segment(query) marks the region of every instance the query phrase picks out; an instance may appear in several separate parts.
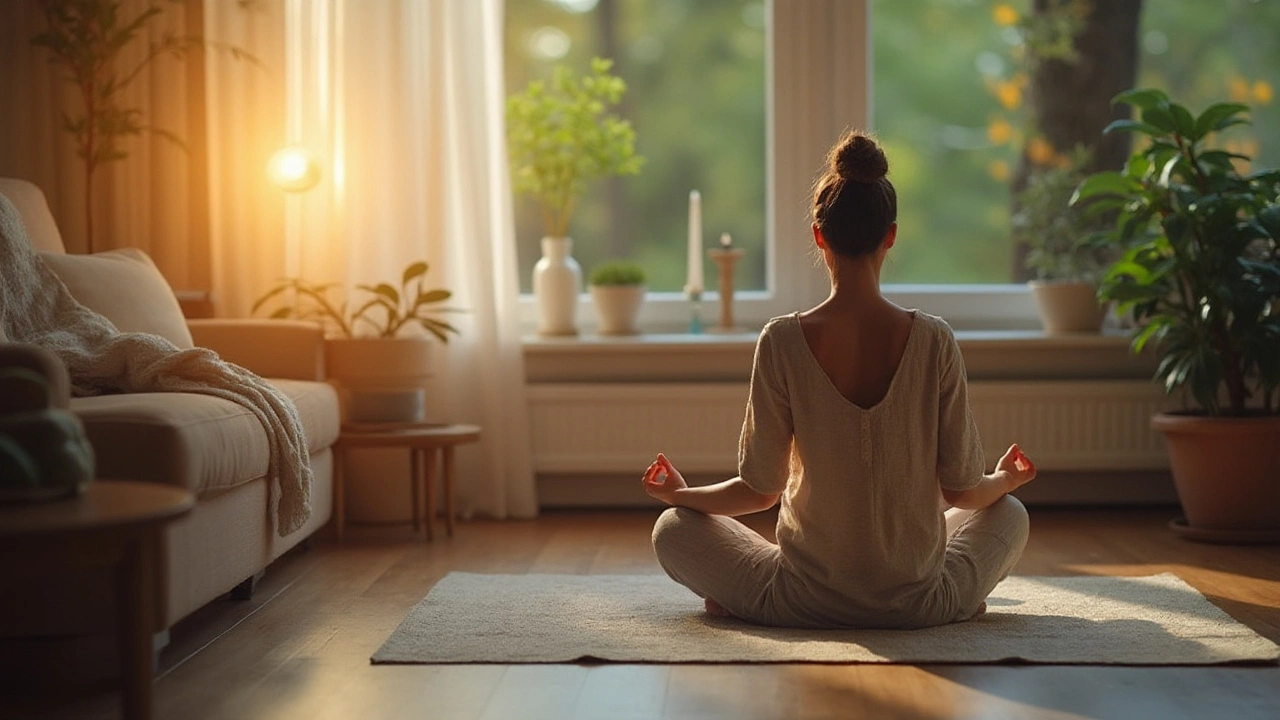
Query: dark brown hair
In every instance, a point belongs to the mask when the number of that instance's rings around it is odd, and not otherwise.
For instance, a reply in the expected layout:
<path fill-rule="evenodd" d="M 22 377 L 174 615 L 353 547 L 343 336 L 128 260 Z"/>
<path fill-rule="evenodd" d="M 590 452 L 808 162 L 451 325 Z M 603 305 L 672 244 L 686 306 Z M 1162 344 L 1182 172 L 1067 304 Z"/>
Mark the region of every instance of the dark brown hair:
<path fill-rule="evenodd" d="M 877 250 L 896 219 L 897 208 L 896 191 L 886 176 L 889 168 L 885 154 L 872 138 L 860 132 L 849 131 L 844 134 L 828 154 L 825 170 L 815 183 L 813 198 L 813 218 L 832 250 L 841 256 L 856 257 L 869 254 Z"/>

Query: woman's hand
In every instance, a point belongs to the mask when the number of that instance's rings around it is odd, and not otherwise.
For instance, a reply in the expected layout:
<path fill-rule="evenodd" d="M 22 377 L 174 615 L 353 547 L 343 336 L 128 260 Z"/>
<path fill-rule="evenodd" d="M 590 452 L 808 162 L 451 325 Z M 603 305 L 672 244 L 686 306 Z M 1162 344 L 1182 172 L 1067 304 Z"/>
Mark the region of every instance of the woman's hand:
<path fill-rule="evenodd" d="M 1020 450 L 1019 446 L 1015 442 L 1001 458 L 996 466 L 996 472 L 1005 474 L 1011 491 L 1025 484 L 1035 478 L 1037 473 L 1034 463 Z"/>
<path fill-rule="evenodd" d="M 677 491 L 685 489 L 687 485 L 682 475 L 663 454 L 659 453 L 656 460 L 646 469 L 642 481 L 645 492 L 649 495 L 668 504 L 675 505 L 675 495 Z"/>

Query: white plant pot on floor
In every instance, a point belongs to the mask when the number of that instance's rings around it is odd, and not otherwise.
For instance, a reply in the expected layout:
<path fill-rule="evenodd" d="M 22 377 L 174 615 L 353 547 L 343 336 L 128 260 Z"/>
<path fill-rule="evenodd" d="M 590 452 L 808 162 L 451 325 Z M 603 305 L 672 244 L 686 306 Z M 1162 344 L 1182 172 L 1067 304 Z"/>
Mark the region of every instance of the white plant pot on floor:
<path fill-rule="evenodd" d="M 579 264 L 572 256 L 572 239 L 545 237 L 541 240 L 542 256 L 534 266 L 532 279 L 537 313 L 537 323 L 538 333 L 544 335 L 574 335 L 578 333 L 576 322 L 577 306 L 582 287 L 582 272 Z"/>
<path fill-rule="evenodd" d="M 1096 299 L 1096 287 L 1093 283 L 1082 281 L 1049 281 L 1033 280 L 1028 283 L 1032 291 L 1045 332 L 1049 334 L 1099 332 L 1105 316 L 1105 307 Z"/>
<path fill-rule="evenodd" d="M 637 321 L 640 309 L 645 298 L 646 288 L 642 285 L 590 285 L 590 291 L 599 324 L 599 333 L 603 335 L 631 335 L 638 334 Z"/>

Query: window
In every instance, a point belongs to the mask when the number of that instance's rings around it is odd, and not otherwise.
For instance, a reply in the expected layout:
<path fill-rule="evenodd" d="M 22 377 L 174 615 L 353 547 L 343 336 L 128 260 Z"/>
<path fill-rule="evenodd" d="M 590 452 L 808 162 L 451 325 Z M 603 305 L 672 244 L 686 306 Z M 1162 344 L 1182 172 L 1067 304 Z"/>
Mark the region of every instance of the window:
<path fill-rule="evenodd" d="M 615 14 L 616 43 L 643 60 L 659 51 L 679 69 L 674 81 L 695 78 L 700 102 L 722 81 L 720 60 L 733 55 L 739 86 L 763 72 L 760 88 L 733 94 L 741 101 L 707 124 L 718 132 L 734 126 L 733 147 L 680 140 L 680 161 L 662 157 L 667 148 L 652 146 L 662 132 L 645 126 L 658 102 L 645 103 L 646 86 L 671 73 L 624 56 L 619 68 L 630 83 L 627 115 L 637 125 L 639 149 L 650 161 L 640 177 L 675 184 L 666 205 L 650 204 L 628 215 L 629 244 L 607 246 L 610 255 L 652 243 L 649 253 L 669 253 L 655 270 L 655 294 L 646 305 L 646 329 L 678 329 L 688 313 L 677 292 L 682 283 L 688 190 L 696 186 L 703 194 L 705 243 L 725 229 L 750 251 L 754 264 L 738 276 L 739 284 L 756 289 L 737 302 L 738 317 L 751 324 L 820 300 L 826 293 L 825 276 L 808 252 L 808 189 L 828 147 L 845 127 L 872 127 L 889 151 L 893 178 L 900 195 L 900 241 L 885 272 L 886 292 L 897 302 L 943 315 L 958 328 L 1036 328 L 1035 308 L 1023 285 L 1012 283 L 1008 179 L 1017 151 L 992 124 L 1003 108 L 988 79 L 1012 74 L 1017 40 L 998 20 L 1000 6 L 1026 13 L 1030 0 L 791 0 L 760 3 L 735 0 L 508 0 L 508 88 L 514 91 L 553 63 L 529 56 L 531 48 L 575 63 L 601 53 L 600 12 Z M 1280 105 L 1272 97 L 1280 82 L 1280 3 L 1245 0 L 1188 0 L 1178 3 L 1144 3 L 1139 41 L 1139 83 L 1165 87 L 1175 98 L 1198 109 L 1215 100 L 1238 99 L 1254 105 L 1254 127 L 1238 130 L 1231 139 L 1260 166 L 1280 166 Z M 575 253 L 588 271 L 593 260 L 584 237 L 613 237 L 606 212 L 583 211 Z M 519 240 L 524 277 L 535 260 L 540 228 L 522 219 Z M 705 21 L 721 25 L 721 37 L 689 41 L 659 36 Z M 722 176 L 741 174 L 763 181 L 752 190 L 722 191 Z M 731 157 L 733 172 L 709 169 Z M 678 124 L 705 130 L 684 114 Z M 679 162 L 689 165 L 682 173 L 669 167 Z M 689 102 L 669 93 L 665 102 Z M 748 49 L 759 41 L 763 57 Z"/>
<path fill-rule="evenodd" d="M 701 193 L 705 248 L 726 232 L 747 252 L 736 273 L 737 286 L 746 290 L 765 290 L 766 178 L 766 53 L 765 2 L 753 0 L 509 0 L 506 12 L 506 75 L 509 92 L 519 90 L 534 79 L 547 77 L 554 66 L 562 63 L 582 73 L 593 56 L 608 57 L 629 88 L 618 111 L 636 128 L 637 152 L 647 160 L 639 176 L 597 181 L 579 204 L 568 234 L 575 239 L 574 254 L 586 273 L 601 261 L 623 256 L 639 261 L 648 271 L 650 291 L 679 293 L 685 283 L 689 194 L 695 188 Z M 522 289 L 528 292 L 543 230 L 537 208 L 529 198 L 518 198 L 516 208 L 518 246 Z M 715 286 L 715 268 L 708 262 L 707 284 Z"/>

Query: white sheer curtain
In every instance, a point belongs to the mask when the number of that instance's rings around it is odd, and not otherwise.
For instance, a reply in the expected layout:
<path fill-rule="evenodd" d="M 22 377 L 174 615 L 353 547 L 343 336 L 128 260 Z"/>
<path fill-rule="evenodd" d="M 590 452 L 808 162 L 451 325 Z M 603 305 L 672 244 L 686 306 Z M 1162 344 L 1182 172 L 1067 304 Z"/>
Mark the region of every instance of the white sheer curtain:
<path fill-rule="evenodd" d="M 461 330 L 438 355 L 442 366 L 430 391 L 436 414 L 482 426 L 482 443 L 459 451 L 459 491 L 464 511 L 495 517 L 528 517 L 536 513 L 517 301 L 518 290 L 513 223 L 504 143 L 501 0 L 282 0 L 246 15 L 229 3 L 206 3 L 207 30 L 243 46 L 263 60 L 264 70 L 213 58 L 209 70 L 210 113 L 209 128 L 215 293 L 223 313 L 242 316 L 272 281 L 287 274 L 347 284 L 394 281 L 409 262 L 425 258 L 431 265 L 427 283 L 454 291 L 452 305 L 465 311 L 450 318 Z M 264 166 L 271 152 L 288 142 L 299 142 L 322 158 L 322 186 L 290 198 L 264 184 Z"/>

